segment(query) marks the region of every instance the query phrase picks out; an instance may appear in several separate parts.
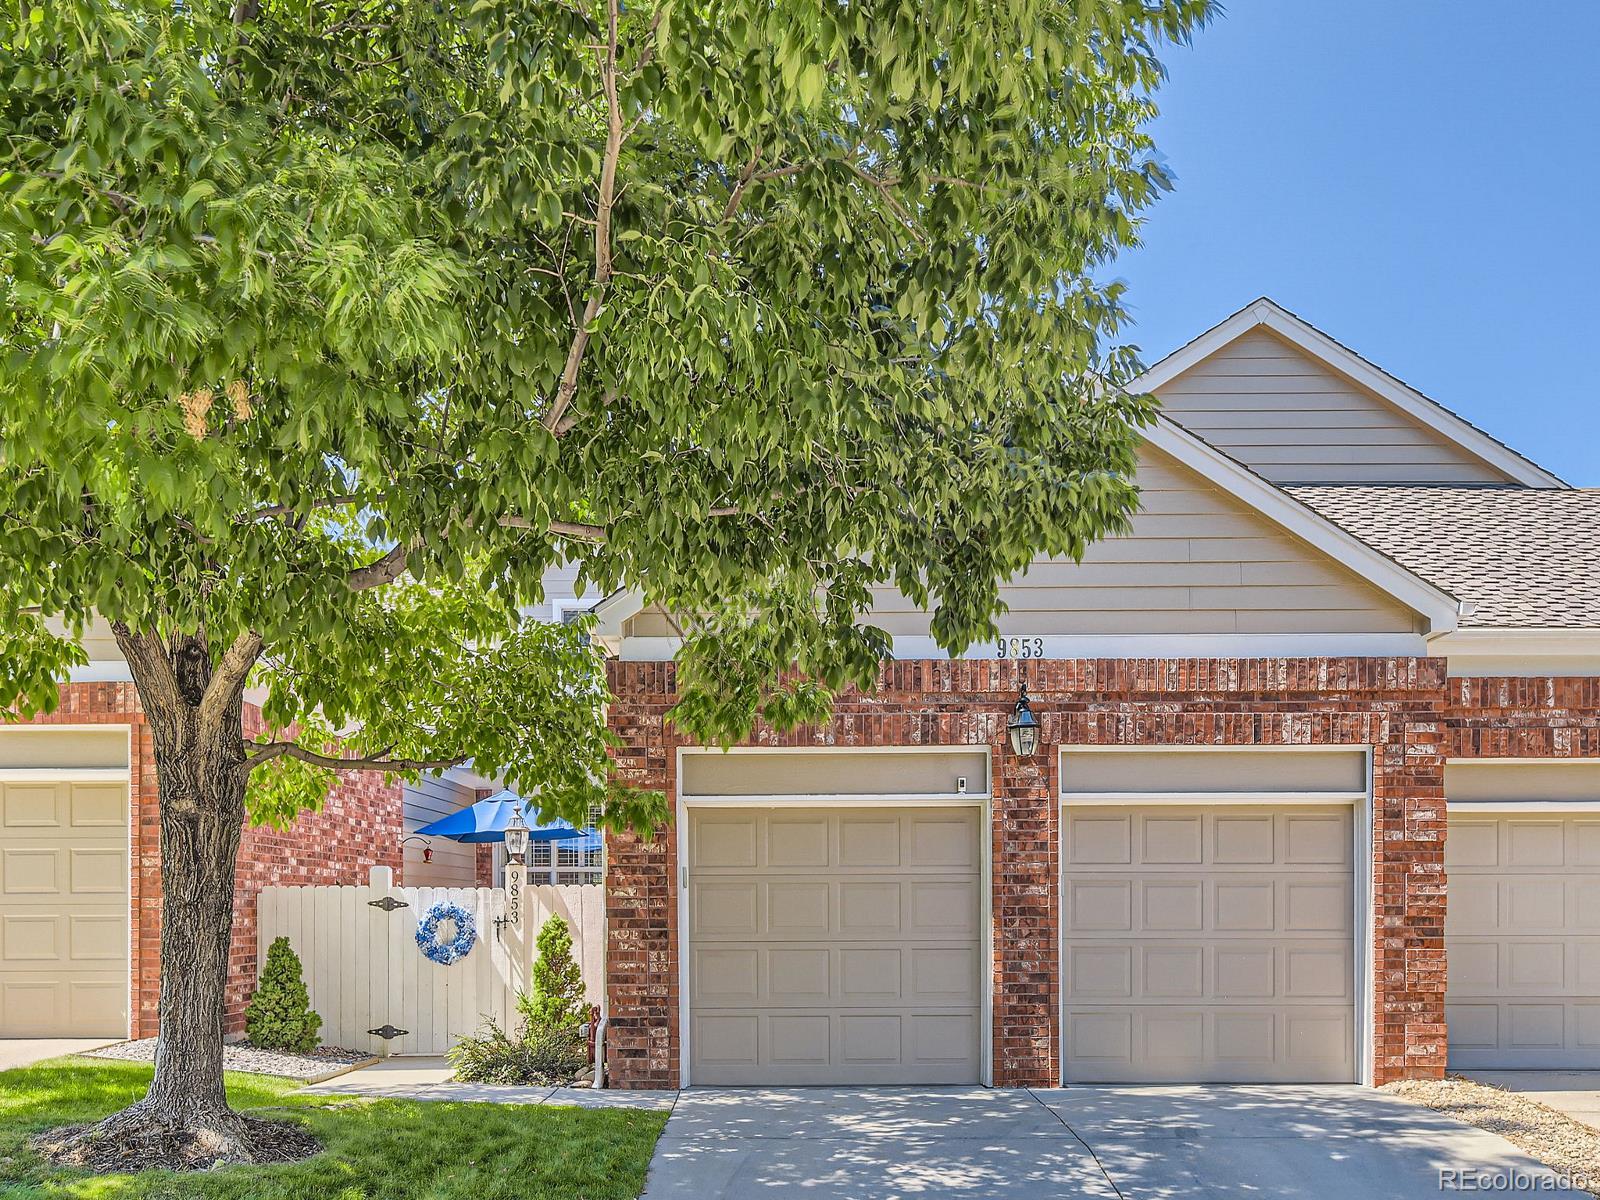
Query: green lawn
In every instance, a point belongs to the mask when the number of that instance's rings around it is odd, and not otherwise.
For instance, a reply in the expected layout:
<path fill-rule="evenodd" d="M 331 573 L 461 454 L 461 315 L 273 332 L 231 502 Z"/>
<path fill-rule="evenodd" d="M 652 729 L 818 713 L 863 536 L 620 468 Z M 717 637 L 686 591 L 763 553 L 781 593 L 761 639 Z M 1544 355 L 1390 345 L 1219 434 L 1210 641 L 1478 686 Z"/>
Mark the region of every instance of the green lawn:
<path fill-rule="evenodd" d="M 49 1167 L 28 1149 L 27 1139 L 42 1128 L 91 1121 L 138 1099 L 151 1077 L 149 1066 L 66 1058 L 0 1074 L 0 1200 L 430 1200 L 634 1200 L 642 1189 L 647 1165 L 666 1114 L 634 1110 L 594 1110 L 296 1096 L 294 1083 L 262 1076 L 230 1073 L 227 1086 L 234 1106 L 265 1116 L 303 1120 L 323 1139 L 326 1152 L 299 1164 L 184 1174 L 159 1173 L 97 1177 Z"/>

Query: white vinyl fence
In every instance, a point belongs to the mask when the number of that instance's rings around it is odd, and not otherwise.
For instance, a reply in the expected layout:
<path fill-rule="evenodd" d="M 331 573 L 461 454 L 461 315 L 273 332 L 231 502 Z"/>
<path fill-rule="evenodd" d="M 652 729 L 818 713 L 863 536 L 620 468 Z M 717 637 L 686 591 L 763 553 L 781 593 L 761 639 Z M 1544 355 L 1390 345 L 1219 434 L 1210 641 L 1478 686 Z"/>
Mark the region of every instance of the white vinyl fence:
<path fill-rule="evenodd" d="M 313 1009 L 322 1016 L 321 1038 L 324 1044 L 391 1055 L 439 1055 L 490 1017 L 506 1029 L 516 1024 L 515 993 L 530 989 L 537 931 L 551 914 L 560 914 L 571 928 L 574 958 L 580 963 L 591 1003 L 599 1004 L 603 983 L 604 909 L 601 885 L 531 886 L 524 888 L 521 926 L 497 929 L 495 921 L 507 912 L 504 889 L 393 887 L 390 868 L 373 868 L 368 886 L 268 887 L 258 897 L 258 963 L 265 964 L 268 947 L 279 936 L 287 937 L 302 963 Z M 468 955 L 448 967 L 427 960 L 415 939 L 419 922 L 438 903 L 454 903 L 472 915 L 478 938 Z"/>

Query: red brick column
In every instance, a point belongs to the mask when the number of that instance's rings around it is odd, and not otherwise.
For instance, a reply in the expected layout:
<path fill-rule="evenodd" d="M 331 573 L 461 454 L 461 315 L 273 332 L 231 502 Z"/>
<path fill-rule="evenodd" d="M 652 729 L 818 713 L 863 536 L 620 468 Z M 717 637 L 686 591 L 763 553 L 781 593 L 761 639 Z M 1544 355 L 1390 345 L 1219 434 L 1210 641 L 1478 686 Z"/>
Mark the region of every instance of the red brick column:
<path fill-rule="evenodd" d="M 607 957 L 607 1067 L 613 1086 L 631 1088 L 678 1087 L 679 1000 L 675 885 L 678 865 L 675 830 L 668 826 L 647 842 L 629 833 L 608 833 L 606 853 Z M 674 668 L 669 664 L 612 664 L 611 689 L 619 697 L 609 710 L 609 723 L 623 744 L 615 756 L 618 774 L 626 783 L 674 795 L 676 744 L 664 718 L 673 701 Z"/>
<path fill-rule="evenodd" d="M 1059 757 L 1054 746 L 1044 746 L 1031 758 L 1019 759 L 1010 752 L 1003 713 L 993 721 L 1000 738 L 992 746 L 992 798 L 993 1080 L 996 1086 L 1052 1085 L 1060 1080 L 1060 826 L 1057 776 Z"/>

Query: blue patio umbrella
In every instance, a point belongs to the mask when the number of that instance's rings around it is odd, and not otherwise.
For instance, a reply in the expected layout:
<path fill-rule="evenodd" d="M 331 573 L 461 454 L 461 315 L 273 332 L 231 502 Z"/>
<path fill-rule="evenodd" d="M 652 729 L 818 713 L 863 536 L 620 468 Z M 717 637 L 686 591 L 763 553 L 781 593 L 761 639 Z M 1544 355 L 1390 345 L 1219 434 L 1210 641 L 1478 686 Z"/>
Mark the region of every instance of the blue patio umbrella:
<path fill-rule="evenodd" d="M 598 846 L 598 835 L 595 830 L 579 828 L 559 818 L 541 819 L 536 808 L 512 791 L 504 790 L 414 831 L 417 835 L 446 837 L 464 843 L 502 843 L 514 813 L 520 808 L 528 825 L 530 842 L 559 841 L 594 838 Z"/>

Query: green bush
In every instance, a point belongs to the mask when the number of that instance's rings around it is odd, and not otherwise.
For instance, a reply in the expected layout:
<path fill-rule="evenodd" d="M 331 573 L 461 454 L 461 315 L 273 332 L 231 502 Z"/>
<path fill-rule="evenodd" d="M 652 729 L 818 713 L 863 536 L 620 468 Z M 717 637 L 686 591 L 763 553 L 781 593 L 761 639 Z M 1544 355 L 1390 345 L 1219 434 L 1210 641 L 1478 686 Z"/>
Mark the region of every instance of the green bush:
<path fill-rule="evenodd" d="M 559 915 L 552 915 L 543 925 L 535 940 L 538 956 L 532 970 L 533 993 L 531 997 L 519 997 L 518 1004 L 528 1024 L 553 1028 L 575 1029 L 589 1021 L 590 1011 L 579 964 L 572 957 L 572 940 L 568 924 Z"/>
<path fill-rule="evenodd" d="M 306 1053 L 318 1047 L 322 1018 L 310 1009 L 308 992 L 302 977 L 302 965 L 286 937 L 279 937 L 271 944 L 258 988 L 246 1010 L 246 1032 L 250 1045 L 264 1049 Z"/>
<path fill-rule="evenodd" d="M 487 1020 L 476 1035 L 463 1038 L 446 1053 L 458 1081 L 478 1083 L 552 1085 L 568 1084 L 585 1073 L 588 1065 L 587 1040 L 578 1029 L 529 1025 L 525 1019 L 521 1022 L 518 1036 L 513 1037 L 492 1020 Z M 527 997 L 521 994 L 517 1003 L 520 1011 Z"/>
<path fill-rule="evenodd" d="M 446 1054 L 458 1080 L 465 1082 L 556 1085 L 567 1084 L 585 1072 L 589 1064 L 587 1041 L 583 1028 L 590 1014 L 579 964 L 573 959 L 570 928 L 560 916 L 551 916 L 536 937 L 538 956 L 532 970 L 533 991 L 517 994 L 518 1028 L 515 1037 L 489 1019 L 474 1036 L 463 1038 Z"/>

